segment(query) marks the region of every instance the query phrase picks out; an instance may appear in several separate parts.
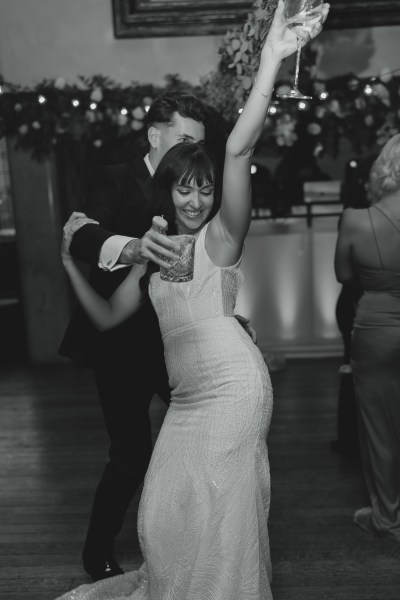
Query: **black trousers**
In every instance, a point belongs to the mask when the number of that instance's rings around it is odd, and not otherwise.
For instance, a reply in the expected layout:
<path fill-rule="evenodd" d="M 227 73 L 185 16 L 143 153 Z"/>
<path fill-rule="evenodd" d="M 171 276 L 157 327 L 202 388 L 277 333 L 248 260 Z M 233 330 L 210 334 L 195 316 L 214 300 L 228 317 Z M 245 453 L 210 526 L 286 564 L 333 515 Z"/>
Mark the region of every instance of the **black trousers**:
<path fill-rule="evenodd" d="M 98 393 L 101 402 L 105 423 L 110 440 L 109 461 L 106 465 L 95 494 L 83 553 L 99 554 L 103 555 L 113 551 L 115 538 L 121 530 L 125 515 L 132 499 L 143 480 L 150 461 L 152 446 L 151 427 L 149 415 L 149 405 L 155 392 L 168 404 L 170 396 L 164 361 L 158 356 L 157 360 L 153 351 L 152 357 L 134 356 L 130 355 L 129 360 L 122 358 L 116 363 L 98 365 L 94 370 Z"/>

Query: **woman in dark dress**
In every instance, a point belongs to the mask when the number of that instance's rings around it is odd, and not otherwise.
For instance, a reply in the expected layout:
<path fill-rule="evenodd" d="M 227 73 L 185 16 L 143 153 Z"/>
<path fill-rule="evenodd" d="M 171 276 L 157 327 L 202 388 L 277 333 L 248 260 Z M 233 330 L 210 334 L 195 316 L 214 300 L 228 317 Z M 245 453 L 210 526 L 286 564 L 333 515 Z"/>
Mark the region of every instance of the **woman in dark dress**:
<path fill-rule="evenodd" d="M 368 189 L 370 208 L 357 210 L 349 209 L 344 211 L 338 238 L 335 257 L 335 267 L 337 278 L 341 283 L 349 283 L 355 280 L 359 281 L 362 293 L 357 305 L 352 342 L 351 355 L 355 394 L 359 412 L 359 430 L 361 459 L 370 505 L 355 511 L 354 522 L 364 530 L 388 535 L 400 542 L 400 133 L 387 143 L 372 166 Z"/>

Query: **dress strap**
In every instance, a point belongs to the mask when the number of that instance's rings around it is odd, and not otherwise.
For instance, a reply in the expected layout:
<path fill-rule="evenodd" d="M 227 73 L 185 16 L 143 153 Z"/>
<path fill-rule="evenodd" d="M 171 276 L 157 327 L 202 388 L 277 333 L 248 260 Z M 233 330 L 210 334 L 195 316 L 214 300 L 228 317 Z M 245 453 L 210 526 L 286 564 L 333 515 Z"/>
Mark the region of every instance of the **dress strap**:
<path fill-rule="evenodd" d="M 373 209 L 374 208 L 380 212 L 381 214 L 385 216 L 388 221 L 389 219 L 389 221 L 398 232 L 399 233 L 400 233 L 400 229 L 393 220 L 384 210 L 379 207 L 375 205 L 374 205 Z"/>
<path fill-rule="evenodd" d="M 206 232 L 208 228 L 209 222 L 207 222 L 202 228 L 199 235 L 199 239 L 202 238 L 204 244 L 206 233 Z"/>
<path fill-rule="evenodd" d="M 377 251 L 379 258 L 381 268 L 384 269 L 384 267 L 380 251 L 377 239 L 375 230 L 372 219 L 371 213 L 371 209 L 369 207 L 368 209 L 368 213 L 374 238 Z"/>

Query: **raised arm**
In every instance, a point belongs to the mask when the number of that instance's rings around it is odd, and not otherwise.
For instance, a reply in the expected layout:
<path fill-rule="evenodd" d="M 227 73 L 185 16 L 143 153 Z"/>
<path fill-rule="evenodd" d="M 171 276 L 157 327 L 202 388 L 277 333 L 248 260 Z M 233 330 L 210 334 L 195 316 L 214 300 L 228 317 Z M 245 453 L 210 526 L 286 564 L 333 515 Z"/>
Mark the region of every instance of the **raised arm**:
<path fill-rule="evenodd" d="M 275 82 L 282 60 L 296 51 L 297 47 L 297 38 L 295 32 L 286 26 L 283 16 L 284 1 L 280 0 L 277 7 L 271 26 L 261 53 L 259 69 L 251 91 L 246 103 L 229 137 L 227 142 L 223 180 L 222 202 L 219 217 L 222 234 L 235 245 L 241 247 L 249 227 L 251 216 L 251 161 L 254 149 L 263 129 Z M 318 22 L 314 24 L 311 31 L 305 30 L 304 40 L 315 37 L 322 30 L 322 23 Z M 323 7 L 323 13 L 322 22 L 326 19 L 330 6 L 326 3 Z"/>

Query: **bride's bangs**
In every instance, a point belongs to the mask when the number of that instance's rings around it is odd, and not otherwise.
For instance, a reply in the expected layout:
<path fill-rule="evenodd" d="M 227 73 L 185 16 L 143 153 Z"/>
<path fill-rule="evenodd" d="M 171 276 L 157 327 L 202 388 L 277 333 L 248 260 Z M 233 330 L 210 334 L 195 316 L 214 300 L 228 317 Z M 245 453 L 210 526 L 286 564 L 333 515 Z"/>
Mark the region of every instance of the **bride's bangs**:
<path fill-rule="evenodd" d="M 186 157 L 186 159 L 182 174 L 179 178 L 177 182 L 180 185 L 187 185 L 194 181 L 199 188 L 209 184 L 214 186 L 215 182 L 215 166 L 209 155 L 203 150 L 198 150 Z"/>

